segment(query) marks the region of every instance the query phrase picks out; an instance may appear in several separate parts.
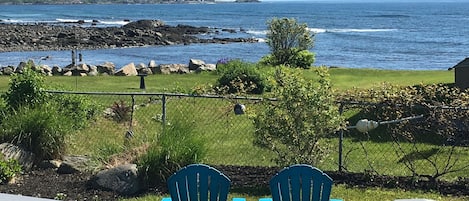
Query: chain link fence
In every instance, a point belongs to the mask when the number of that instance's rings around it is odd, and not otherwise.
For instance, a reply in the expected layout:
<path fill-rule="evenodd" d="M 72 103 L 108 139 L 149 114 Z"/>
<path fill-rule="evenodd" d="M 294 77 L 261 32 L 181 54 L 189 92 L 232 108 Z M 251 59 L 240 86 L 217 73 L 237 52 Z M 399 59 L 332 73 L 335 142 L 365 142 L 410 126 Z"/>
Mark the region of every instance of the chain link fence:
<path fill-rule="evenodd" d="M 156 140 L 165 127 L 177 121 L 183 121 L 192 125 L 194 134 L 200 136 L 204 142 L 209 154 L 204 158 L 204 162 L 211 164 L 265 166 L 276 166 L 272 161 L 274 157 L 273 153 L 254 146 L 253 141 L 254 126 L 250 117 L 255 114 L 256 110 L 261 109 L 260 101 L 274 101 L 259 98 L 216 96 L 158 93 L 95 93 L 50 91 L 53 95 L 72 94 L 86 96 L 103 106 L 103 115 L 93 122 L 89 128 L 77 134 L 87 136 L 77 142 L 82 142 L 99 140 L 104 145 L 101 149 L 105 152 L 113 142 L 118 147 L 125 143 L 127 138 L 131 137 L 134 144 L 138 145 Z M 381 125 L 376 129 L 362 134 L 352 127 L 334 134 L 330 140 L 333 153 L 317 167 L 327 171 L 340 171 L 386 175 L 411 176 L 417 173 L 430 175 L 457 170 L 449 176 L 465 175 L 469 172 L 466 164 L 469 164 L 469 149 L 464 146 L 447 146 L 442 144 L 412 143 L 395 140 L 385 132 L 389 125 Z M 365 105 L 341 103 L 341 113 L 352 117 L 349 121 L 352 126 L 360 119 L 373 118 L 361 115 L 352 115 L 359 113 Z M 127 116 L 116 117 L 110 110 L 127 110 Z M 116 136 L 111 141 L 108 137 L 100 138 L 100 136 Z"/>

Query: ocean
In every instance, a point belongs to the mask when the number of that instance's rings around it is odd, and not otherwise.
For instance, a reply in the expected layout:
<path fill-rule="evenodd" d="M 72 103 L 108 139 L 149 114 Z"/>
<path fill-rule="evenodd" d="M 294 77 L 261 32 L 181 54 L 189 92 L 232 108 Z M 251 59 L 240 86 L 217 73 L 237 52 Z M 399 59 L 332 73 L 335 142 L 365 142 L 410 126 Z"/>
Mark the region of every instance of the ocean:
<path fill-rule="evenodd" d="M 121 26 L 130 21 L 146 19 L 159 19 L 170 25 L 187 25 L 234 29 L 239 31 L 235 34 L 216 37 L 251 37 L 265 41 L 266 22 L 275 17 L 285 17 L 294 18 L 300 23 L 306 23 L 315 37 L 315 45 L 312 50 L 316 55 L 315 65 L 322 65 L 355 68 L 367 68 L 401 70 L 447 70 L 469 55 L 469 2 L 421 3 L 335 3 L 286 2 L 191 4 L 163 4 L 141 5 L 108 4 L 104 5 L 0 5 L 0 23 L 60 23 L 79 20 L 90 22 L 94 20 L 100 21 L 97 26 Z M 257 43 L 201 44 L 90 50 L 77 50 L 82 54 L 84 63 L 96 65 L 109 61 L 115 63 L 117 68 L 132 62 L 148 64 L 151 59 L 160 64 L 181 63 L 186 64 L 192 59 L 200 59 L 208 63 L 215 63 L 221 58 L 238 59 L 248 62 L 256 62 L 270 51 L 265 42 Z M 64 66 L 70 63 L 71 51 L 34 51 L 32 52 L 0 52 L 0 67 L 10 65 L 16 66 L 19 62 L 31 59 L 40 64 Z M 50 56 L 49 60 L 40 60 L 46 56 Z"/>

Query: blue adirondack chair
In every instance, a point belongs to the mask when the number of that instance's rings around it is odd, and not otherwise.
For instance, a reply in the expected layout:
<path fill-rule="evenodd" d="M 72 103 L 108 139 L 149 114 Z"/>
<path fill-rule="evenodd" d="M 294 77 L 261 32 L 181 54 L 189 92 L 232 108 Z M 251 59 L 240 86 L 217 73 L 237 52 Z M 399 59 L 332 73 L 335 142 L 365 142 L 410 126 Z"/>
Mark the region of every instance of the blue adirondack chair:
<path fill-rule="evenodd" d="M 166 197 L 161 201 L 226 201 L 228 196 L 231 181 L 227 176 L 214 168 L 203 164 L 192 164 L 181 169 L 174 174 L 168 179 L 167 183 L 169 191 L 171 197 Z M 245 198 L 233 198 L 233 201 L 245 201 Z"/>
<path fill-rule="evenodd" d="M 269 183 L 272 196 L 272 198 L 262 198 L 258 201 L 327 201 L 343 201 L 340 199 L 330 199 L 330 195 L 333 182 L 331 178 L 320 170 L 309 165 L 298 164 L 285 168 L 272 177 Z"/>

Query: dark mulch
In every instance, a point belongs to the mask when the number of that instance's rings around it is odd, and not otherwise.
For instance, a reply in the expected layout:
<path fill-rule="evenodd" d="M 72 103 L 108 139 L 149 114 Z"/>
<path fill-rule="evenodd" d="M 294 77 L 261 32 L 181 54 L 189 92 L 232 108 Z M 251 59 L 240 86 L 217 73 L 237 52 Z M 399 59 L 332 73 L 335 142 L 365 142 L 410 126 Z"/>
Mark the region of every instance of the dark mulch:
<path fill-rule="evenodd" d="M 103 190 L 99 190 L 90 188 L 87 183 L 92 175 L 86 173 L 66 174 L 57 174 L 55 170 L 51 169 L 43 169 L 39 170 L 35 170 L 21 176 L 14 184 L 0 185 L 0 193 L 17 194 L 54 199 L 60 193 L 66 194 L 66 200 L 116 200 L 122 197 L 115 193 Z M 376 187 L 391 188 L 400 188 L 408 190 L 416 189 L 437 191 L 444 195 L 465 196 L 469 196 L 469 180 L 460 180 L 452 183 L 439 181 L 437 182 L 426 179 L 414 179 L 407 177 L 395 177 L 379 176 L 367 174 L 352 174 L 348 173 L 326 172 L 333 178 L 335 183 L 346 184 L 358 188 Z M 269 195 L 268 180 L 281 169 L 277 167 L 256 167 L 234 166 L 214 166 L 227 175 L 232 181 L 232 192 L 246 193 L 252 195 Z M 160 186 L 141 193 L 144 194 L 161 194 L 166 192 L 165 186 Z"/>

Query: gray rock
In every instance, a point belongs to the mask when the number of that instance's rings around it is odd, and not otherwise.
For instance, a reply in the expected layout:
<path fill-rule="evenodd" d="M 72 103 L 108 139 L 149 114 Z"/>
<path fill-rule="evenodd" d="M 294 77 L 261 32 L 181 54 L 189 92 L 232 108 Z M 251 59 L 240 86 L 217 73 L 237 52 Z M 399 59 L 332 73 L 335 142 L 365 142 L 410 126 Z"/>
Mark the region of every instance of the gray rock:
<path fill-rule="evenodd" d="M 62 68 L 61 68 L 58 66 L 53 66 L 52 69 L 52 75 L 62 75 Z"/>
<path fill-rule="evenodd" d="M 116 75 L 121 76 L 136 76 L 138 73 L 136 68 L 134 64 L 135 63 L 132 63 L 128 64 L 124 66 L 118 71 L 114 74 Z"/>
<path fill-rule="evenodd" d="M 99 74 L 96 66 L 92 65 L 89 65 L 90 71 L 86 74 L 89 76 L 97 76 Z"/>
<path fill-rule="evenodd" d="M 154 68 L 158 67 L 158 66 L 155 60 L 151 60 L 148 65 L 149 68 Z"/>
<path fill-rule="evenodd" d="M 15 73 L 22 73 L 24 68 L 27 66 L 30 66 L 32 69 L 36 67 L 35 66 L 34 61 L 30 60 L 29 60 L 26 62 L 22 61 L 22 63 L 21 61 L 15 70 Z"/>
<path fill-rule="evenodd" d="M 215 64 L 205 64 L 196 69 L 196 72 L 199 73 L 205 71 L 215 71 L 217 69 Z"/>
<path fill-rule="evenodd" d="M 57 171 L 60 174 L 70 174 L 78 172 L 91 172 L 96 169 L 98 168 L 96 164 L 94 164 L 90 158 L 83 156 L 65 156 Z"/>
<path fill-rule="evenodd" d="M 2 72 L 3 75 L 11 75 L 13 74 L 15 69 L 13 68 L 15 67 L 9 66 L 2 68 L 1 72 Z"/>
<path fill-rule="evenodd" d="M 92 177 L 90 181 L 92 186 L 95 188 L 110 190 L 117 192 L 122 195 L 132 195 L 142 190 L 142 186 L 140 181 L 138 177 L 138 172 L 136 164 L 124 164 L 111 169 L 100 171 L 96 175 Z"/>
<path fill-rule="evenodd" d="M 104 74 L 105 73 L 109 75 L 113 75 L 115 72 L 115 64 L 111 62 L 105 62 L 104 64 L 98 65 L 97 64 L 97 69 L 100 74 Z"/>
<path fill-rule="evenodd" d="M 52 68 L 51 68 L 47 65 L 43 65 L 36 67 L 38 68 L 37 71 L 44 75 L 48 76 L 52 76 Z"/>
<path fill-rule="evenodd" d="M 81 63 L 82 64 L 78 64 L 75 68 L 74 70 L 75 70 L 79 73 L 86 73 L 90 71 L 90 69 L 87 64 Z"/>
<path fill-rule="evenodd" d="M 17 160 L 22 166 L 24 170 L 30 170 L 34 164 L 35 156 L 32 152 L 28 152 L 13 144 L 7 143 L 3 143 L 1 144 L 0 145 L 0 151 L 4 156 L 7 160 L 8 159 L 12 158 Z"/>
<path fill-rule="evenodd" d="M 160 64 L 158 69 L 157 72 L 163 74 L 172 74 L 177 73 L 182 74 L 189 73 L 189 69 L 188 69 L 187 65 L 183 64 Z"/>
<path fill-rule="evenodd" d="M 147 68 L 146 64 L 142 63 L 140 63 L 136 65 L 136 69 L 138 69 Z"/>
<path fill-rule="evenodd" d="M 189 70 L 193 70 L 192 71 L 196 70 L 200 67 L 205 65 L 205 62 L 201 60 L 195 59 L 190 59 L 189 64 Z"/>
<path fill-rule="evenodd" d="M 72 76 L 72 71 L 64 71 L 63 76 Z"/>
<path fill-rule="evenodd" d="M 45 161 L 41 161 L 38 165 L 37 163 L 37 167 L 45 169 L 53 168 L 54 169 L 59 168 L 62 162 L 58 160 L 43 160 Z"/>

